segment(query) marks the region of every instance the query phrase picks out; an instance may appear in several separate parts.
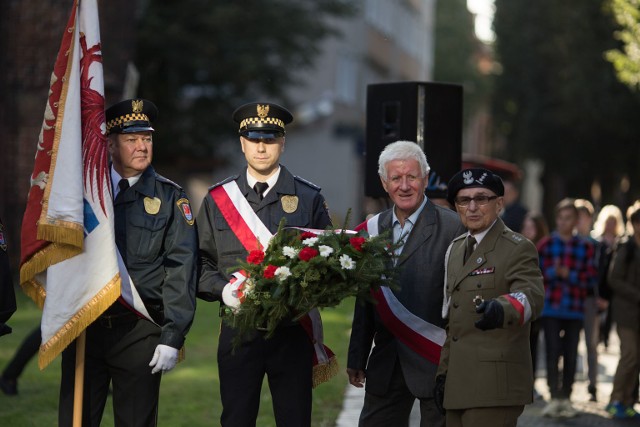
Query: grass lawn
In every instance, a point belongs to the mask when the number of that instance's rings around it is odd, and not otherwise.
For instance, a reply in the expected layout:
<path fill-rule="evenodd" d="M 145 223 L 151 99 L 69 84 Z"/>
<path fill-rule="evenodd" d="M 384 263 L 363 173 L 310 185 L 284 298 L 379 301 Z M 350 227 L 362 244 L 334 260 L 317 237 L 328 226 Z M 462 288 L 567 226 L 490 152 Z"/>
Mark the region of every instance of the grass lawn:
<path fill-rule="evenodd" d="M 217 339 L 219 328 L 218 303 L 207 303 L 199 300 L 195 320 L 186 342 L 186 360 L 162 378 L 159 415 L 159 425 L 167 427 L 186 426 L 190 427 L 219 425 L 221 408 L 216 360 Z M 59 357 L 43 371 L 38 370 L 36 357 L 32 360 L 19 380 L 19 395 L 10 397 L 0 393 L 0 426 L 56 426 L 60 364 Z M 327 309 L 322 312 L 324 327 L 325 342 L 337 355 L 340 365 L 340 373 L 330 381 L 315 388 L 313 396 L 313 427 L 333 427 L 341 409 L 344 390 L 347 384 L 345 370 L 347 349 L 353 309 L 353 299 L 347 299 L 336 309 Z M 40 322 L 40 311 L 22 292 L 18 291 L 18 310 L 9 321 L 14 333 L 0 338 L 0 369 L 3 369 L 24 337 Z M 275 426 L 269 391 L 265 381 L 257 425 L 261 427 Z M 109 400 L 103 419 L 102 426 L 113 426 L 112 408 Z"/>

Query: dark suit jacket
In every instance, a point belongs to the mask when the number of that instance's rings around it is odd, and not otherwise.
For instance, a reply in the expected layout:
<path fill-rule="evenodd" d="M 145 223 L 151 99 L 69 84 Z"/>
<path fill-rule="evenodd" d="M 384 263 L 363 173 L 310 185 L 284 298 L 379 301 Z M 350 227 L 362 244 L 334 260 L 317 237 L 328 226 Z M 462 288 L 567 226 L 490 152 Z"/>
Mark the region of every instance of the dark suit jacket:
<path fill-rule="evenodd" d="M 444 328 L 444 322 L 441 316 L 444 276 L 444 258 L 447 247 L 454 238 L 465 231 L 456 213 L 427 201 L 403 248 L 398 264 L 400 289 L 393 291 L 400 302 L 412 313 L 433 324 Z M 401 363 L 406 383 L 413 394 L 420 398 L 431 397 L 437 366 L 424 359 L 398 340 L 386 329 L 378 315 L 373 304 L 359 301 L 356 303 L 349 348 L 348 367 L 354 369 L 366 369 L 366 391 L 375 395 L 384 395 L 387 391 L 396 359 Z M 381 233 L 392 228 L 392 208 L 381 213 L 379 220 L 379 228 Z M 370 354 L 372 341 L 376 345 Z"/>

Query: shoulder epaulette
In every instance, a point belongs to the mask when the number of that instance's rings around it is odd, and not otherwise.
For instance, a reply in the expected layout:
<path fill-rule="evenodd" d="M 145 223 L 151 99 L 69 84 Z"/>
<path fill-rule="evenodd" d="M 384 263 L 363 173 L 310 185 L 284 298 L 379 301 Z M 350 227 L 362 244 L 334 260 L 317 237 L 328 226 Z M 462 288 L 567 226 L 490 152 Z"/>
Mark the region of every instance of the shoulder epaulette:
<path fill-rule="evenodd" d="M 209 187 L 208 191 L 212 190 L 212 189 L 225 184 L 231 181 L 233 181 L 239 178 L 240 176 L 238 173 L 237 175 L 233 175 L 228 177 L 221 181 Z"/>
<path fill-rule="evenodd" d="M 518 244 L 519 244 L 526 240 L 526 238 L 520 234 L 513 231 L 507 228 L 503 232 L 501 237 L 505 238 L 513 243 Z"/>
<path fill-rule="evenodd" d="M 180 190 L 182 190 L 182 187 L 176 183 L 169 179 L 163 176 L 156 173 L 156 180 L 164 183 L 169 184 L 175 187 Z"/>
<path fill-rule="evenodd" d="M 322 188 L 309 181 L 305 179 L 298 176 L 294 176 L 294 179 L 318 191 L 322 190 L 320 189 Z"/>

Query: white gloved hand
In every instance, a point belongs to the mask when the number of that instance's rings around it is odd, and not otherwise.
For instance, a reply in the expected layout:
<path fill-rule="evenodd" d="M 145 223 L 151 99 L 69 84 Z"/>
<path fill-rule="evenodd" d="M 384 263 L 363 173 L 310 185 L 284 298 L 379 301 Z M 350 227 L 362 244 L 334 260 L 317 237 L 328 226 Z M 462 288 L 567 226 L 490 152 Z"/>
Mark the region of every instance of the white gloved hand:
<path fill-rule="evenodd" d="M 243 295 L 242 291 L 244 280 L 239 280 L 235 277 L 233 277 L 230 282 L 225 285 L 222 291 L 222 299 L 224 304 L 229 307 L 233 310 L 237 309 L 243 301 Z"/>
<path fill-rule="evenodd" d="M 178 356 L 178 349 L 165 345 L 159 344 L 156 348 L 152 359 L 148 366 L 153 367 L 152 374 L 162 371 L 164 372 L 169 371 L 174 368 L 177 362 Z"/>

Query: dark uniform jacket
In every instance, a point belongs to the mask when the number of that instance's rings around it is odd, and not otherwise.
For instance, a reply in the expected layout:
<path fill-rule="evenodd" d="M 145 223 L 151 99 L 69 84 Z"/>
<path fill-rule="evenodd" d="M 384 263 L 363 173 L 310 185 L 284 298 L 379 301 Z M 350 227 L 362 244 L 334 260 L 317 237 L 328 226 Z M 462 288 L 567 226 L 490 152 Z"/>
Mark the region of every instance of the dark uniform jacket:
<path fill-rule="evenodd" d="M 444 258 L 446 250 L 451 241 L 464 230 L 457 214 L 449 209 L 438 206 L 428 200 L 413 228 L 403 248 L 397 264 L 399 271 L 398 282 L 401 288 L 393 291 L 398 299 L 411 313 L 443 329 L 445 323 L 441 315 L 444 279 Z M 349 348 L 348 368 L 359 370 L 366 370 L 366 391 L 379 397 L 387 392 L 396 361 L 399 359 L 407 386 L 414 396 L 421 398 L 432 397 L 437 366 L 416 353 L 398 340 L 382 323 L 373 304 L 356 302 Z M 392 208 L 381 213 L 379 220 L 379 229 L 381 233 L 392 228 Z M 371 352 L 371 345 L 375 339 L 375 346 Z"/>
<path fill-rule="evenodd" d="M 186 195 L 178 185 L 159 175 L 149 166 L 137 182 L 116 201 L 116 205 L 126 203 L 126 248 L 119 247 L 121 254 L 126 255 L 126 266 L 138 292 L 150 314 L 162 329 L 159 343 L 180 349 L 193 320 L 195 309 L 195 294 L 197 283 L 197 233 Z M 148 203 L 155 198 L 159 199 L 159 209 L 155 208 L 157 203 Z"/>
<path fill-rule="evenodd" d="M 640 331 L 640 247 L 635 243 L 635 239 L 631 236 L 625 241 L 619 244 L 613 259 L 609 276 L 609 282 L 613 292 L 612 306 L 613 319 L 619 327 L 627 328 L 636 331 Z"/>
<path fill-rule="evenodd" d="M 320 192 L 320 188 L 298 177 L 293 176 L 284 166 L 281 166 L 280 174 L 274 187 L 267 193 L 262 201 L 246 181 L 246 170 L 215 185 L 211 189 L 233 180 L 237 181 L 239 188 L 258 216 L 267 227 L 271 233 L 275 233 L 282 217 L 286 218 L 286 226 L 306 227 L 324 229 L 331 223 L 324 199 Z M 222 301 L 222 290 L 229 280 L 234 271 L 228 270 L 246 258 L 247 252 L 229 226 L 210 194 L 205 197 L 198 215 L 198 227 L 200 246 L 201 276 L 199 281 L 197 297 L 209 301 Z M 296 210 L 289 213 L 284 211 L 281 198 L 288 195 L 297 197 L 298 203 Z"/>
<path fill-rule="evenodd" d="M 7 249 L 6 236 L 1 220 L 0 223 L 0 336 L 11 333 L 11 328 L 6 323 L 16 310 L 16 302 L 13 281 Z"/>
<path fill-rule="evenodd" d="M 441 356 L 438 374 L 446 374 L 444 405 L 446 409 L 460 409 L 483 407 L 524 405 L 532 401 L 533 376 L 529 343 L 529 321 L 521 322 L 523 315 L 504 295 L 514 293 L 521 299 L 523 294 L 531 307 L 531 320 L 535 319 L 542 311 L 544 293 L 542 276 L 538 264 L 538 255 L 535 246 L 530 241 L 506 227 L 500 218 L 495 223 L 479 244 L 468 260 L 463 264 L 466 234 L 455 239 L 451 247 L 447 265 L 447 285 L 446 294 L 449 299 L 447 337 Z M 481 315 L 476 313 L 476 296 L 485 300 L 498 299 L 504 310 L 504 321 L 501 328 L 485 331 L 476 328 L 474 322 L 480 319 Z"/>

